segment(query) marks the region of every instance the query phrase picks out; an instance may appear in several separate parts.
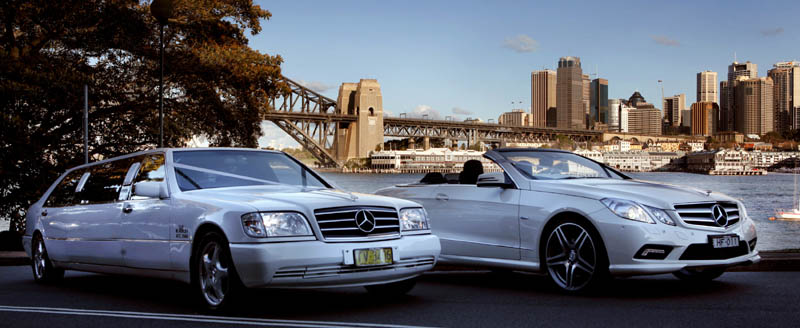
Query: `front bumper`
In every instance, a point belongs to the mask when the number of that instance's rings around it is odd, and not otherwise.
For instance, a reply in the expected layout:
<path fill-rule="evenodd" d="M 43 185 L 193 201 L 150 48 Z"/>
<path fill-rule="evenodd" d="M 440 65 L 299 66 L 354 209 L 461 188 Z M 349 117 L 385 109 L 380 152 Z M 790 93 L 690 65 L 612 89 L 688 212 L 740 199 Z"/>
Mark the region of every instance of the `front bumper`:
<path fill-rule="evenodd" d="M 438 237 L 429 234 L 425 235 L 409 235 L 393 240 L 365 242 L 330 243 L 316 241 L 273 243 L 230 243 L 231 255 L 239 276 L 245 286 L 253 288 L 264 287 L 299 288 L 360 286 L 374 284 L 380 284 L 409 279 L 433 268 L 440 254 L 440 243 Z M 352 253 L 354 249 L 377 248 L 388 247 L 393 248 L 393 264 L 373 267 L 357 267 L 352 264 Z"/>
<path fill-rule="evenodd" d="M 606 209 L 592 215 L 606 248 L 610 265 L 609 270 L 612 275 L 633 275 L 670 273 L 685 269 L 715 267 L 727 267 L 757 263 L 761 259 L 756 250 L 751 248 L 750 242 L 755 240 L 756 234 L 754 222 L 748 218 L 726 229 L 706 229 L 693 227 L 679 222 L 677 227 L 659 223 L 655 224 L 641 223 L 620 218 Z M 739 251 L 697 256 L 697 249 L 709 249 L 709 235 L 735 235 L 739 237 L 740 245 Z M 665 259 L 648 259 L 634 258 L 645 245 L 656 245 L 672 247 Z"/>

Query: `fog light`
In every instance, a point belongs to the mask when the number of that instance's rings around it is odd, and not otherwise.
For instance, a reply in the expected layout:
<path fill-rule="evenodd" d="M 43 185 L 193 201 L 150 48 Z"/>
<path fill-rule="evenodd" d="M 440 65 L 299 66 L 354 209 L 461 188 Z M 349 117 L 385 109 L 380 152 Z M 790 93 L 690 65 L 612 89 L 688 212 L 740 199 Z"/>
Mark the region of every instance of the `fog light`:
<path fill-rule="evenodd" d="M 672 250 L 672 246 L 660 245 L 646 245 L 638 250 L 634 258 L 639 259 L 648 259 L 661 260 L 665 259 Z"/>

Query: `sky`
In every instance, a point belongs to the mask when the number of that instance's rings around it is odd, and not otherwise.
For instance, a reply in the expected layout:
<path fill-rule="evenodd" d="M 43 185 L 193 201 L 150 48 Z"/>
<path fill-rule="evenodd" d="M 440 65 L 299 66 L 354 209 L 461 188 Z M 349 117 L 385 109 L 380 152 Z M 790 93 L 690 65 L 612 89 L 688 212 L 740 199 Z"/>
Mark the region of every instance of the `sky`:
<path fill-rule="evenodd" d="M 717 71 L 720 79 L 726 79 L 728 66 L 735 59 L 757 63 L 760 77 L 777 62 L 800 59 L 800 1 L 432 1 L 256 1 L 261 7 L 270 11 L 273 18 L 263 22 L 261 34 L 249 35 L 251 47 L 263 53 L 282 56 L 282 74 L 336 100 L 339 84 L 374 77 L 381 85 L 384 111 L 394 116 L 403 113 L 444 117 L 494 119 L 513 108 L 530 109 L 530 72 L 542 69 L 556 69 L 559 56 L 580 56 L 584 73 L 608 79 L 610 98 L 627 98 L 637 90 L 650 102 L 661 108 L 661 89 L 657 81 L 662 79 L 665 95 L 686 93 L 687 107 L 696 100 L 696 73 L 707 70 Z M 270 124 L 266 124 L 262 145 L 269 143 L 274 147 L 295 146 L 290 137 Z"/>

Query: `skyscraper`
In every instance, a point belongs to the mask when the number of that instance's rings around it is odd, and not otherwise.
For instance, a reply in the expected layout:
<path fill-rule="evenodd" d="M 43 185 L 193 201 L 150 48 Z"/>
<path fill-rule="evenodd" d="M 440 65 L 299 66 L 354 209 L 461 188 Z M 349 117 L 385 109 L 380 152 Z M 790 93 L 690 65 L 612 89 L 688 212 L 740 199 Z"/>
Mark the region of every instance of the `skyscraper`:
<path fill-rule="evenodd" d="M 585 111 L 583 105 L 583 76 L 580 62 L 580 58 L 568 56 L 560 58 L 557 71 L 556 96 L 557 100 L 556 104 L 557 108 L 557 127 L 569 129 L 585 129 Z"/>
<path fill-rule="evenodd" d="M 681 111 L 685 110 L 686 107 L 685 94 L 679 94 L 671 97 L 664 98 L 664 102 L 663 106 L 664 112 L 664 116 L 667 121 L 671 127 L 676 127 L 680 126 L 680 117 Z"/>
<path fill-rule="evenodd" d="M 800 110 L 800 63 L 793 61 L 791 62 L 782 62 L 774 64 L 774 68 L 768 71 L 768 75 L 773 81 L 773 87 L 774 117 L 775 123 L 774 127 L 777 132 L 781 133 L 788 130 L 800 128 L 800 117 L 798 117 Z"/>
<path fill-rule="evenodd" d="M 723 91 L 726 95 L 725 107 L 720 109 L 720 125 L 717 127 L 722 131 L 733 131 L 734 129 L 736 119 L 735 114 L 740 111 L 736 109 L 736 99 L 739 98 L 735 95 L 736 89 L 736 82 L 739 77 L 744 77 L 748 79 L 757 78 L 757 65 L 748 61 L 744 63 L 733 62 L 728 68 L 728 76 L 726 90 Z"/>
<path fill-rule="evenodd" d="M 714 133 L 722 131 L 727 131 L 726 128 L 727 127 L 726 122 L 727 116 L 723 117 L 722 111 L 727 107 L 729 102 L 728 100 L 729 96 L 728 87 L 728 82 L 729 81 L 725 80 L 720 82 L 720 98 L 719 107 L 720 109 L 717 114 L 716 121 L 717 119 L 716 130 Z"/>
<path fill-rule="evenodd" d="M 590 98 L 590 107 L 591 105 L 590 114 L 591 120 L 590 125 L 597 123 L 609 124 L 609 110 L 608 87 L 608 82 L 606 79 L 598 78 L 591 81 L 591 85 L 590 89 L 591 93 Z"/>
<path fill-rule="evenodd" d="M 703 72 L 697 73 L 697 91 L 696 102 L 718 102 L 717 97 L 717 84 L 718 76 L 717 72 L 709 71 L 705 71 Z"/>
<path fill-rule="evenodd" d="M 620 132 L 620 115 L 621 103 L 620 99 L 608 99 L 608 131 Z"/>
<path fill-rule="evenodd" d="M 591 110 L 590 93 L 590 88 L 591 81 L 589 75 L 582 75 L 582 101 L 584 110 L 586 129 L 590 128 L 591 123 L 590 114 Z"/>
<path fill-rule="evenodd" d="M 691 134 L 697 136 L 712 136 L 716 131 L 717 118 L 719 107 L 715 102 L 697 102 L 691 105 Z"/>
<path fill-rule="evenodd" d="M 734 130 L 746 134 L 750 134 L 763 135 L 774 130 L 773 107 L 773 84 L 772 79 L 767 77 L 746 79 L 743 75 L 736 81 L 735 94 L 735 121 Z"/>
<path fill-rule="evenodd" d="M 627 105 L 632 107 L 627 112 L 627 132 L 650 135 L 662 135 L 662 118 L 661 111 L 654 107 L 654 105 L 646 102 L 645 98 L 636 90 L 628 100 Z"/>
<path fill-rule="evenodd" d="M 538 127 L 547 127 L 547 113 L 550 108 L 555 109 L 556 105 L 556 72 L 551 70 L 543 70 L 539 71 L 535 71 L 531 73 L 531 107 L 532 125 Z"/>

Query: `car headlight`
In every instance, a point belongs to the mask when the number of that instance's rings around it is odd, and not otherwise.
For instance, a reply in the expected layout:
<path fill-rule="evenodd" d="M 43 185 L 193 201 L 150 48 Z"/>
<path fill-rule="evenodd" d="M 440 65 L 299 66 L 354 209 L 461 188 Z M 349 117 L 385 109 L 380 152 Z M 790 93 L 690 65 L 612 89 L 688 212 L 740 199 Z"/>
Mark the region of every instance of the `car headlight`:
<path fill-rule="evenodd" d="M 407 208 L 405 209 L 401 209 L 399 215 L 401 231 L 425 230 L 429 229 L 429 225 L 427 215 L 423 208 Z"/>
<path fill-rule="evenodd" d="M 284 237 L 307 236 L 312 236 L 312 232 L 307 220 L 302 214 L 294 212 L 264 212 L 262 213 L 249 213 L 242 216 L 242 225 L 246 234 L 251 237 L 261 238 L 266 237 Z"/>
<path fill-rule="evenodd" d="M 636 203 L 631 201 L 611 198 L 605 198 L 600 201 L 614 213 L 619 216 L 626 219 L 653 224 L 657 223 L 651 218 L 643 208 Z"/>
<path fill-rule="evenodd" d="M 674 221 L 668 213 L 664 210 L 657 208 L 644 205 L 643 205 L 647 211 L 649 211 L 652 216 L 653 217 L 662 223 L 669 225 L 675 226 L 676 225 Z"/>

